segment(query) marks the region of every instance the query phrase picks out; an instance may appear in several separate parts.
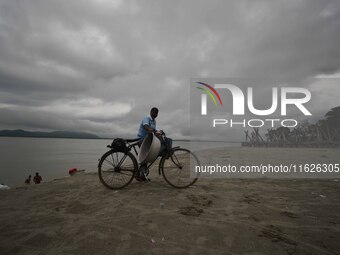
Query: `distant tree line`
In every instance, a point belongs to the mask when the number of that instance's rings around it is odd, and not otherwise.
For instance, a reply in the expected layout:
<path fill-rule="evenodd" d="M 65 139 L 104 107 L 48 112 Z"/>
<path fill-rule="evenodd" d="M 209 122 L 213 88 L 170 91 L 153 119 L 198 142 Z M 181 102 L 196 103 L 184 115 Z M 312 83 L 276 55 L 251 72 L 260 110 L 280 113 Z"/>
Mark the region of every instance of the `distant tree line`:
<path fill-rule="evenodd" d="M 295 144 L 310 143 L 336 143 L 340 141 L 340 106 L 333 108 L 327 112 L 324 119 L 320 120 L 316 124 L 311 124 L 307 121 L 302 122 L 296 127 L 291 130 L 286 127 L 280 127 L 276 129 L 269 129 L 265 135 L 268 143 L 291 143 Z"/>
<path fill-rule="evenodd" d="M 259 130 L 255 128 L 250 134 L 246 130 L 246 140 L 242 145 L 251 146 L 324 146 L 340 146 L 340 106 L 333 108 L 325 114 L 324 119 L 319 120 L 316 124 L 311 124 L 307 121 L 303 121 L 294 128 L 290 129 L 287 127 L 281 127 L 274 129 L 268 129 L 264 140 L 259 133 Z"/>

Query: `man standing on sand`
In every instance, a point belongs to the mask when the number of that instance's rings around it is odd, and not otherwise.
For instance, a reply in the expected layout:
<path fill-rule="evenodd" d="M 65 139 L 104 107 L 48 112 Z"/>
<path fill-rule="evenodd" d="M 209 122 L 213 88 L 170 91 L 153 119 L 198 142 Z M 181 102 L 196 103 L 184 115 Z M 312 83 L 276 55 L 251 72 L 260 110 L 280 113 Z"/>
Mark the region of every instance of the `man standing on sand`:
<path fill-rule="evenodd" d="M 142 141 L 145 137 L 146 135 L 150 133 L 157 132 L 156 129 L 156 121 L 155 119 L 157 118 L 159 110 L 155 107 L 153 107 L 150 112 L 150 116 L 144 117 L 139 127 L 138 133 L 137 135 L 141 140 Z"/>
<path fill-rule="evenodd" d="M 144 138 L 150 133 L 158 132 L 156 130 L 156 121 L 155 119 L 157 118 L 159 110 L 155 107 L 153 107 L 150 111 L 150 116 L 148 116 L 144 117 L 140 124 L 137 136 L 140 138 L 140 145 L 141 145 Z M 142 169 L 147 167 L 147 163 L 142 163 L 140 166 L 139 172 L 136 177 L 136 180 L 141 182 L 146 181 L 147 181 L 146 177 L 141 172 Z"/>
<path fill-rule="evenodd" d="M 160 136 L 162 133 L 161 131 L 157 131 L 156 128 L 156 119 L 158 115 L 159 110 L 155 107 L 153 107 L 150 111 L 150 116 L 144 117 L 140 124 L 137 136 L 140 138 L 140 144 L 142 144 L 143 139 L 149 134 L 154 132 L 156 136 Z M 139 172 L 137 176 L 136 175 L 136 180 L 142 182 L 147 180 L 144 174 L 140 171 L 147 167 L 147 163 L 142 163 L 140 166 Z M 167 137 L 166 142 L 171 148 L 172 143 L 172 139 L 168 138 Z M 162 144 L 161 151 L 162 151 L 163 146 Z"/>

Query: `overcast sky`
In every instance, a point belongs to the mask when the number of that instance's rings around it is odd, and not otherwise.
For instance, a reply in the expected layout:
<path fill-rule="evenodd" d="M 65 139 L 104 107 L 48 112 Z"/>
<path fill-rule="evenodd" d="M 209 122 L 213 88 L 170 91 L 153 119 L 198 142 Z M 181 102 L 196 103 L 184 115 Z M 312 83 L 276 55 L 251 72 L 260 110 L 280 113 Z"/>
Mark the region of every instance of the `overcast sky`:
<path fill-rule="evenodd" d="M 141 119 L 148 114 L 151 107 L 156 106 L 161 110 L 156 124 L 174 138 L 188 138 L 189 88 L 191 78 L 228 77 L 251 77 L 266 76 L 283 78 L 303 84 L 315 95 L 311 107 L 314 119 L 320 118 L 331 108 L 339 105 L 340 88 L 337 82 L 305 82 L 314 77 L 340 77 L 340 2 L 323 0 L 247 1 L 201 1 L 83 0 L 63 1 L 45 0 L 0 0 L 0 129 L 53 130 L 65 130 L 89 132 L 106 137 L 124 136 L 135 137 Z M 239 131 L 241 141 L 244 131 Z"/>

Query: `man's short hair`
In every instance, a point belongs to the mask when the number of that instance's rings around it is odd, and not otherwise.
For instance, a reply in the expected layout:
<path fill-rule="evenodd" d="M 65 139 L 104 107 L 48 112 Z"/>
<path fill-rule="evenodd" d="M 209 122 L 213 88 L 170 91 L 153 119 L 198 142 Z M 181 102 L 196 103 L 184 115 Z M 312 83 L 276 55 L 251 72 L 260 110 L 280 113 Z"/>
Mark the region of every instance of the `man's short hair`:
<path fill-rule="evenodd" d="M 154 107 L 153 107 L 150 112 L 156 111 L 158 113 L 159 112 L 158 108 Z"/>

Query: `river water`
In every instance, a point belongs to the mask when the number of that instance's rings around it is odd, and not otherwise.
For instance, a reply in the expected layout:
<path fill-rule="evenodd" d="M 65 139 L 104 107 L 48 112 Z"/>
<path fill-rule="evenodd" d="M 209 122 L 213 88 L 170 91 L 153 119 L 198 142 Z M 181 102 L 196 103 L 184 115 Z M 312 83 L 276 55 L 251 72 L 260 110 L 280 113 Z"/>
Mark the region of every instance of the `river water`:
<path fill-rule="evenodd" d="M 98 159 L 108 150 L 106 146 L 112 142 L 108 139 L 72 139 L 50 138 L 32 138 L 10 137 L 0 137 L 0 184 L 4 184 L 11 187 L 23 184 L 26 178 L 30 175 L 34 176 L 35 172 L 39 172 L 45 182 L 68 175 L 68 170 L 75 167 L 79 170 L 85 169 L 88 172 L 97 172 Z M 174 141 L 173 145 L 195 150 L 195 148 L 204 149 L 220 147 L 240 146 L 239 143 L 194 142 L 180 141 Z"/>

